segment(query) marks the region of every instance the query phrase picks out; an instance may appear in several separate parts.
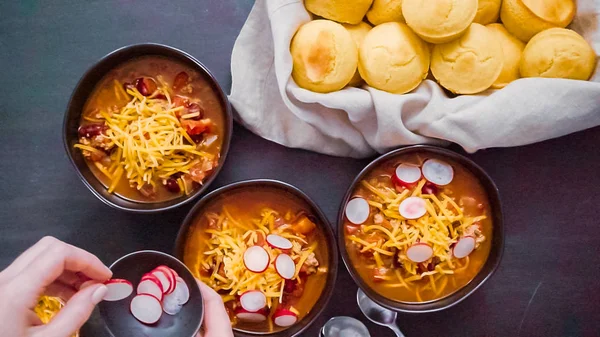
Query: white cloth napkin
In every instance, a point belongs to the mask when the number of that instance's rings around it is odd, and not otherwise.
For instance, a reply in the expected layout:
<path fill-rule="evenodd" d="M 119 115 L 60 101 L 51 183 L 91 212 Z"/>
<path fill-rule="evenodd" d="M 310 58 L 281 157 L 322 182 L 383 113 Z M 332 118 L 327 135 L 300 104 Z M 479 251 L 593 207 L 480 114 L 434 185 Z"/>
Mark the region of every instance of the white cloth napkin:
<path fill-rule="evenodd" d="M 402 145 L 422 143 L 445 145 L 452 141 L 470 152 L 492 147 L 503 147 L 523 145 L 565 135 L 573 132 L 600 125 L 600 73 L 598 69 L 591 82 L 554 79 L 519 79 L 501 90 L 489 90 L 478 95 L 448 97 L 438 84 L 431 80 L 426 80 L 413 92 L 403 95 L 390 94 L 367 86 L 360 88 L 346 88 L 340 91 L 326 94 L 315 93 L 298 87 L 291 77 L 292 59 L 289 49 L 291 39 L 299 26 L 312 19 L 301 0 L 257 0 L 234 46 L 231 66 L 232 78 L 231 103 L 237 112 L 237 119 L 253 132 L 263 137 L 289 147 L 302 148 L 336 156 L 363 157 L 385 152 Z M 578 13 L 572 27 L 592 43 L 596 51 L 600 51 L 600 33 L 598 27 L 600 0 L 579 0 Z"/>

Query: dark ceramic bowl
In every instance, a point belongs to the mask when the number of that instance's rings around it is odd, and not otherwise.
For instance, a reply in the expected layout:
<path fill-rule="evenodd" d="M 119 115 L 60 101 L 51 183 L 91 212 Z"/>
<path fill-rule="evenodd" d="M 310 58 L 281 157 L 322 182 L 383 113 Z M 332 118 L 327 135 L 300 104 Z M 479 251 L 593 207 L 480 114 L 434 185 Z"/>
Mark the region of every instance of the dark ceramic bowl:
<path fill-rule="evenodd" d="M 181 262 L 172 256 L 161 252 L 146 250 L 131 253 L 115 261 L 110 267 L 113 273 L 113 278 L 129 280 L 134 285 L 134 292 L 127 298 L 121 301 L 109 302 L 104 301 L 99 304 L 99 311 L 107 327 L 114 337 L 129 337 L 134 336 L 157 337 L 195 337 L 201 327 L 204 312 L 203 299 L 198 284 L 189 269 Z M 158 322 L 152 325 L 145 325 L 138 321 L 131 313 L 129 308 L 131 300 L 136 294 L 135 290 L 142 276 L 161 265 L 165 265 L 175 270 L 188 286 L 190 291 L 190 296 L 189 300 L 178 314 L 173 316 L 164 313 Z"/>
<path fill-rule="evenodd" d="M 156 212 L 171 209 L 182 205 L 201 195 L 208 187 L 218 174 L 227 156 L 233 128 L 233 119 L 230 105 L 225 94 L 215 78 L 205 66 L 188 53 L 165 45 L 155 44 L 138 44 L 121 48 L 105 56 L 87 71 L 79 81 L 69 101 L 65 115 L 63 127 L 63 139 L 66 152 L 80 179 L 96 197 L 109 206 L 123 210 L 142 213 Z M 107 192 L 106 188 L 93 174 L 86 163 L 80 151 L 72 146 L 78 142 L 78 129 L 80 121 L 80 117 L 86 102 L 96 86 L 106 74 L 119 65 L 139 57 L 153 55 L 165 57 L 183 64 L 195 70 L 207 80 L 216 94 L 223 108 L 224 116 L 224 137 L 218 166 L 201 187 L 197 188 L 192 194 L 163 202 L 147 203 L 141 203 L 128 200 Z"/>
<path fill-rule="evenodd" d="M 377 158 L 361 171 L 350 186 L 343 198 L 338 216 L 338 244 L 344 263 L 355 282 L 365 293 L 369 297 L 379 304 L 389 309 L 402 312 L 419 313 L 434 312 L 449 308 L 465 299 L 480 287 L 495 271 L 500 262 L 504 247 L 504 228 L 500 197 L 498 189 L 488 174 L 480 167 L 468 158 L 446 149 L 424 145 L 417 145 L 402 148 L 392 151 Z M 394 157 L 417 152 L 422 153 L 430 153 L 449 158 L 467 169 L 479 180 L 488 196 L 491 209 L 491 215 L 493 226 L 491 250 L 487 260 L 475 278 L 464 287 L 449 295 L 440 299 L 421 303 L 402 302 L 389 299 L 376 292 L 365 282 L 354 267 L 346 249 L 344 223 L 345 218 L 344 207 L 351 197 L 357 184 L 374 168 Z"/>
<path fill-rule="evenodd" d="M 237 182 L 220 188 L 208 194 L 198 201 L 188 214 L 184 221 L 177 238 L 175 248 L 175 255 L 183 261 L 184 251 L 190 228 L 201 213 L 204 207 L 209 204 L 214 200 L 229 193 L 247 189 L 254 190 L 258 189 L 262 190 L 267 189 L 293 197 L 303 202 L 312 215 L 318 219 L 317 224 L 325 236 L 327 243 L 329 262 L 328 260 L 329 268 L 325 286 L 321 295 L 309 313 L 294 325 L 282 331 L 271 333 L 263 333 L 247 331 L 234 328 L 235 337 L 254 337 L 258 336 L 267 337 L 290 337 L 297 336 L 310 326 L 318 317 L 326 306 L 330 299 L 333 292 L 338 270 L 338 256 L 335 238 L 330 224 L 323 212 L 320 209 L 306 194 L 297 188 L 286 183 L 274 180 L 266 180 L 260 179 Z"/>

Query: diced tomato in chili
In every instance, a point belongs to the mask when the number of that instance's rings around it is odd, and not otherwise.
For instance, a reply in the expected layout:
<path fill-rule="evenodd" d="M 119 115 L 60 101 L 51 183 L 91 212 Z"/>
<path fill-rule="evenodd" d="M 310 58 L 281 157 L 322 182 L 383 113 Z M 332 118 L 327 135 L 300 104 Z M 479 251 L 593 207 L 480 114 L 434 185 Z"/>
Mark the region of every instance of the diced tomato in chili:
<path fill-rule="evenodd" d="M 208 131 L 210 131 L 210 127 L 212 123 L 210 119 L 203 119 L 199 121 L 191 120 L 181 120 L 181 124 L 189 135 L 198 135 Z"/>

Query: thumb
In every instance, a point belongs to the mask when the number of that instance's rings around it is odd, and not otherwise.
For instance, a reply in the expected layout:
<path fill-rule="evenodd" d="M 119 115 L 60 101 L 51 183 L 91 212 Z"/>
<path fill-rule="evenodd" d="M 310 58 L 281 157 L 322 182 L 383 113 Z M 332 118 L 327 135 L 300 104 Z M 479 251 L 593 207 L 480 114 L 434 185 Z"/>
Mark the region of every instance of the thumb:
<path fill-rule="evenodd" d="M 42 327 L 39 336 L 65 337 L 72 336 L 89 318 L 96 305 L 103 299 L 107 292 L 107 288 L 104 284 L 99 284 L 94 286 L 90 286 L 77 292 L 46 326 Z"/>

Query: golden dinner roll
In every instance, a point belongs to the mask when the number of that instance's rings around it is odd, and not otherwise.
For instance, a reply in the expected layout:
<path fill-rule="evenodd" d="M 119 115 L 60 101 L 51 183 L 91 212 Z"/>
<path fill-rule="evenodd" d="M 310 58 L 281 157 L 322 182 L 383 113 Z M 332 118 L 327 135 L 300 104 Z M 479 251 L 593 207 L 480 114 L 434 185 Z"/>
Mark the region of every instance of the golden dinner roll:
<path fill-rule="evenodd" d="M 409 27 L 413 29 L 423 40 L 433 43 L 445 43 L 454 40 L 464 33 L 474 19 L 477 12 L 478 4 L 478 0 L 403 0 L 402 5 L 403 15 Z"/>
<path fill-rule="evenodd" d="M 348 31 L 352 37 L 356 44 L 357 48 L 359 48 L 362 42 L 372 27 L 366 22 L 362 22 L 356 25 L 344 24 L 343 25 Z M 348 84 L 350 86 L 356 86 L 360 85 L 363 81 L 357 68 L 354 75 Z"/>
<path fill-rule="evenodd" d="M 494 88 L 502 88 L 520 77 L 520 63 L 522 54 L 525 47 L 525 44 L 514 36 L 510 34 L 502 24 L 494 23 L 486 26 L 496 37 L 496 38 L 500 43 L 503 50 L 504 62 L 502 70 L 499 76 L 492 86 Z"/>
<path fill-rule="evenodd" d="M 485 25 L 497 22 L 499 17 L 500 9 L 502 0 L 478 0 L 478 7 L 476 15 L 473 22 Z"/>
<path fill-rule="evenodd" d="M 388 22 L 375 27 L 368 33 L 359 49 L 359 62 L 358 69 L 363 79 L 372 87 L 389 92 L 401 94 L 408 92 L 417 87 L 428 74 L 430 55 L 428 45 L 417 36 L 406 24 L 395 22 Z"/>
<path fill-rule="evenodd" d="M 358 55 L 358 49 L 350 33 L 340 24 L 327 20 L 313 20 L 300 27 L 293 38 L 291 44 L 291 52 L 293 60 L 293 66 L 292 77 L 298 86 L 312 91 L 325 93 L 339 90 L 348 84 L 357 69 Z"/>
<path fill-rule="evenodd" d="M 362 21 L 367 11 L 371 6 L 373 0 L 305 0 L 304 3 L 307 10 L 312 13 L 321 17 L 343 23 L 357 24 Z"/>
<path fill-rule="evenodd" d="M 559 78 L 582 80 L 587 80 L 591 77 L 596 65 L 596 56 L 594 50 L 582 36 L 572 30 L 561 28 L 552 28 L 539 33 L 532 38 L 526 46 L 521 61 L 520 69 L 522 77 L 536 77 Z"/>
<path fill-rule="evenodd" d="M 366 14 L 367 18 L 373 25 L 377 25 L 388 22 L 404 22 L 404 18 L 402 14 L 402 0 L 374 0 L 372 6 Z"/>
<path fill-rule="evenodd" d="M 557 27 L 563 28 L 570 24 L 575 14 L 576 8 L 574 0 L 503 0 L 501 8 L 501 19 L 507 30 L 521 40 L 525 42 L 529 41 L 534 35 L 544 30 Z"/>
<path fill-rule="evenodd" d="M 473 23 L 460 38 L 449 43 L 436 45 L 432 48 L 431 69 L 434 76 L 441 85 L 453 93 L 462 94 L 473 94 L 486 90 L 494 83 L 501 73 L 503 65 L 503 52 L 499 42 L 491 31 L 483 25 Z"/>

